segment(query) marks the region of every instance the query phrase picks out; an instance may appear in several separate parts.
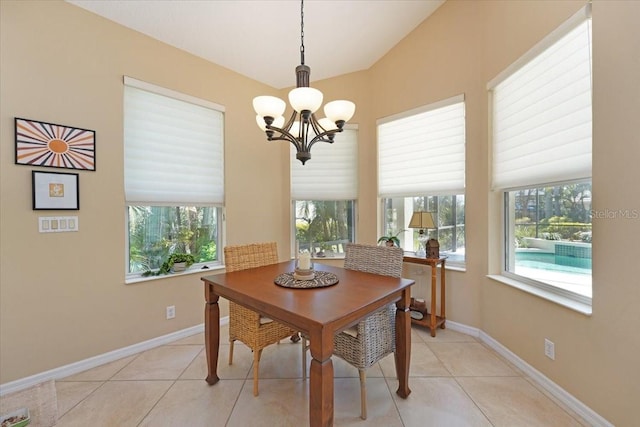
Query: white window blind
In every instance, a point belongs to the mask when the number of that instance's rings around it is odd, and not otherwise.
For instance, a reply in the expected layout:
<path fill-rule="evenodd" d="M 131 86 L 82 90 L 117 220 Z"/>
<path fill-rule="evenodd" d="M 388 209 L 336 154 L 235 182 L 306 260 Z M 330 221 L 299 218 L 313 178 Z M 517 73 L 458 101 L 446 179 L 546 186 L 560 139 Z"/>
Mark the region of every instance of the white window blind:
<path fill-rule="evenodd" d="M 357 128 L 348 125 L 341 133 L 336 134 L 333 144 L 321 142 L 316 143 L 311 150 L 311 158 L 304 166 L 295 156 L 295 148 L 291 144 L 291 199 L 296 200 L 357 200 L 358 187 L 357 164 L 358 155 L 357 150 Z"/>
<path fill-rule="evenodd" d="M 125 77 L 124 105 L 125 196 L 128 205 L 138 204 L 175 206 L 224 204 L 223 130 L 224 108 L 216 104 Z"/>
<path fill-rule="evenodd" d="M 502 74 L 488 85 L 493 92 L 492 132 L 493 136 L 493 189 L 509 189 L 583 179 L 591 177 L 592 141 L 591 47 L 589 9 L 586 8 L 541 42 Z"/>
<path fill-rule="evenodd" d="M 465 186 L 465 113 L 464 96 L 460 95 L 422 108 L 383 119 L 378 121 L 378 195 L 383 198 L 402 197 L 409 197 L 421 194 L 437 195 L 456 194 L 463 194 Z"/>

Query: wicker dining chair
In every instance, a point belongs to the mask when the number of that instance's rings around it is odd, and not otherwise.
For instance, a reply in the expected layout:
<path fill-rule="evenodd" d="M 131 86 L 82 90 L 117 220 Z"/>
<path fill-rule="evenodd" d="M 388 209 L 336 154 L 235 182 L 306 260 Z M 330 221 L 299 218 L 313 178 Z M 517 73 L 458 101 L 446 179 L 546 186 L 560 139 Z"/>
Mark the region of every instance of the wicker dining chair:
<path fill-rule="evenodd" d="M 358 369 L 360 378 L 361 400 L 361 419 L 367 419 L 366 394 L 366 370 L 386 356 L 395 351 L 395 303 L 381 309 L 370 315 L 353 327 L 337 334 L 334 338 L 334 354 Z M 402 274 L 403 260 L 403 249 L 396 247 L 376 246 L 348 243 L 346 248 L 344 268 L 353 270 L 400 278 Z M 308 337 L 303 335 L 303 378 L 306 378 L 306 351 L 308 347 Z"/>
<path fill-rule="evenodd" d="M 271 344 L 278 343 L 283 339 L 293 336 L 296 332 L 288 327 L 233 302 L 229 301 L 229 365 L 233 362 L 234 341 L 239 340 L 252 349 L 254 355 L 253 372 L 253 391 L 254 397 L 258 395 L 259 364 L 263 348 Z M 224 247 L 224 252 L 226 273 L 278 263 L 277 246 L 276 242 L 268 242 Z"/>

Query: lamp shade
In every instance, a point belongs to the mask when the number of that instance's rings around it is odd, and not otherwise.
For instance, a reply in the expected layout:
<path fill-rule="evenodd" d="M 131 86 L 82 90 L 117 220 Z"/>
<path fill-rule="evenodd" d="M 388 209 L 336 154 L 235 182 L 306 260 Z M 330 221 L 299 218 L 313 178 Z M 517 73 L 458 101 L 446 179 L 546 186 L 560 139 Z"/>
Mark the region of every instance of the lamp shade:
<path fill-rule="evenodd" d="M 336 128 L 335 122 L 326 117 L 319 120 L 318 121 L 319 125 L 326 131 L 337 129 Z"/>
<path fill-rule="evenodd" d="M 322 92 L 316 89 L 309 87 L 299 87 L 291 90 L 289 93 L 289 101 L 292 107 L 299 113 L 303 111 L 309 111 L 314 114 L 319 109 L 322 104 L 323 96 Z"/>
<path fill-rule="evenodd" d="M 344 100 L 338 100 L 327 103 L 324 107 L 325 116 L 333 122 L 343 121 L 347 122 L 352 118 L 355 112 L 355 105 L 353 102 Z"/>
<path fill-rule="evenodd" d="M 429 212 L 420 211 L 413 213 L 408 228 L 426 229 L 434 229 L 436 228 L 432 214 Z"/>
<path fill-rule="evenodd" d="M 253 106 L 255 111 L 257 115 L 264 117 L 266 116 L 275 118 L 283 115 L 286 108 L 286 103 L 279 98 L 271 96 L 258 96 L 253 99 Z"/>

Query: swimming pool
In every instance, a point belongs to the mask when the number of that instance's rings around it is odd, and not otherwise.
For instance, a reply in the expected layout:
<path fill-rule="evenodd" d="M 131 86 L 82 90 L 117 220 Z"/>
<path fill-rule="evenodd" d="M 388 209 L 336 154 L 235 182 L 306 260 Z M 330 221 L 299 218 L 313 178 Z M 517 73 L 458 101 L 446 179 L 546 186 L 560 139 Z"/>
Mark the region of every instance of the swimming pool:
<path fill-rule="evenodd" d="M 516 267 L 523 267 L 551 271 L 555 271 L 578 274 L 591 274 L 592 262 L 591 258 L 586 258 L 561 255 L 557 255 L 553 253 L 529 249 L 517 249 L 515 255 L 515 259 Z"/>

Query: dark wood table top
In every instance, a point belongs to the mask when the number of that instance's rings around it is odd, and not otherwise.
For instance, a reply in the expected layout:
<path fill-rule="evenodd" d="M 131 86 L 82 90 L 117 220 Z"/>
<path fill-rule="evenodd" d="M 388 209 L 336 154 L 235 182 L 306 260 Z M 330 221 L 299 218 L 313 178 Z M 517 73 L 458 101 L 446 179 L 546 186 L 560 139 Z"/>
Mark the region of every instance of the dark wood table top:
<path fill-rule="evenodd" d="M 413 280 L 383 276 L 315 263 L 314 269 L 330 272 L 336 275 L 340 281 L 335 285 L 326 287 L 307 289 L 287 288 L 274 284 L 275 278 L 282 273 L 293 272 L 295 262 L 291 261 L 268 266 L 202 277 L 203 280 L 213 286 L 214 294 L 236 301 L 242 301 L 255 310 L 301 331 L 308 332 L 313 325 L 331 325 L 335 331 L 340 331 L 354 324 L 377 307 L 396 301 L 401 290 L 414 284 Z"/>

